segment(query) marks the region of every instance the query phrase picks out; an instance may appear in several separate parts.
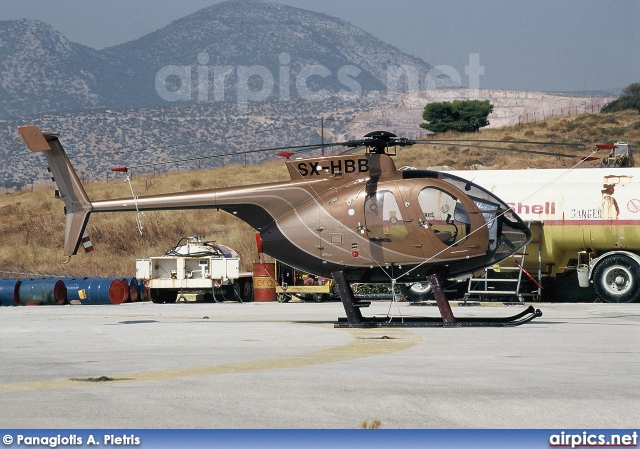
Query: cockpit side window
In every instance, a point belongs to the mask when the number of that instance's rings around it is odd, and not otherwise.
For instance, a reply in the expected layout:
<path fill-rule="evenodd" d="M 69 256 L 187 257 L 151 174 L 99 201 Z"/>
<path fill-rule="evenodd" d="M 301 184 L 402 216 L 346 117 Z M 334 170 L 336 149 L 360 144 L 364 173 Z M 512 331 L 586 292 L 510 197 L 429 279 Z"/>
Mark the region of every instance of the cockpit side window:
<path fill-rule="evenodd" d="M 424 216 L 424 224 L 425 228 L 431 229 L 440 240 L 447 245 L 455 245 L 464 241 L 470 232 L 470 221 L 468 211 L 458 199 L 446 192 L 437 188 L 431 187 L 426 187 L 419 192 L 418 197 L 418 201 L 422 212 Z"/>
<path fill-rule="evenodd" d="M 368 238 L 373 241 L 390 242 L 402 242 L 406 240 L 408 233 L 397 201 L 393 193 L 388 190 L 381 190 L 367 196 L 365 203 L 365 221 Z"/>

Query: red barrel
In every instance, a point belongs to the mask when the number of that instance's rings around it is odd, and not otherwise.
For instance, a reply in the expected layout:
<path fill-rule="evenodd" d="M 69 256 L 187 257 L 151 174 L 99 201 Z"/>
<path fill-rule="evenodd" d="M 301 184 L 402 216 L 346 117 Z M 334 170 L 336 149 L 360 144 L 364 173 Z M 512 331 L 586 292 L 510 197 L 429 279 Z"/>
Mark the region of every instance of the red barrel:
<path fill-rule="evenodd" d="M 118 281 L 117 279 L 110 283 L 109 288 L 109 296 L 112 303 L 117 305 L 122 303 L 126 301 L 129 294 L 128 289 L 128 285 L 126 288 L 122 280 Z"/>
<path fill-rule="evenodd" d="M 129 285 L 129 281 L 125 278 L 124 277 L 121 281 L 125 289 L 125 297 L 123 301 L 124 302 L 128 302 L 130 298 L 129 293 L 130 292 Z"/>
<path fill-rule="evenodd" d="M 253 263 L 253 279 L 254 301 L 258 302 L 275 301 L 276 299 L 275 265 L 274 263 Z"/>

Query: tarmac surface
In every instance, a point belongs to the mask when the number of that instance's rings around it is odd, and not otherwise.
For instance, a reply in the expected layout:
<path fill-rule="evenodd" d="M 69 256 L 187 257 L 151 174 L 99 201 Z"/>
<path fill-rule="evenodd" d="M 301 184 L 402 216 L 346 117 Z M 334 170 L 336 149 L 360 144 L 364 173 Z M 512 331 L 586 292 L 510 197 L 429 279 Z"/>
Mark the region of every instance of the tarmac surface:
<path fill-rule="evenodd" d="M 0 428 L 355 428 L 378 419 L 383 428 L 637 428 L 640 411 L 640 304 L 535 304 L 544 314 L 523 326 L 500 328 L 385 328 L 364 329 L 334 328 L 333 323 L 345 314 L 341 303 L 263 303 L 171 304 L 134 303 L 117 306 L 84 305 L 0 308 Z M 413 307 L 406 303 L 374 302 L 364 315 L 438 316 L 437 307 Z M 508 316 L 523 310 L 520 306 L 486 307 L 453 307 L 455 316 Z"/>

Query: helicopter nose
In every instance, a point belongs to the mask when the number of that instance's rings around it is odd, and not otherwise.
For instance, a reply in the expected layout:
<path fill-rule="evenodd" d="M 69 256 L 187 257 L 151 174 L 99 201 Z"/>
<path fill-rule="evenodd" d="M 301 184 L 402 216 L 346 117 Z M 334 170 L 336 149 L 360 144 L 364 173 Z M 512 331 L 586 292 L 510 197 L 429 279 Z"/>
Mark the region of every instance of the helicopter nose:
<path fill-rule="evenodd" d="M 521 250 L 531 241 L 532 233 L 528 225 L 514 213 L 507 211 L 498 219 L 500 222 L 499 237 L 496 243 L 494 251 L 490 251 L 491 257 L 490 264 L 497 263 L 507 258 Z"/>
<path fill-rule="evenodd" d="M 482 192 L 477 189 L 474 193 L 477 195 L 474 200 L 481 210 L 486 210 L 483 203 L 490 202 L 499 208 L 491 213 L 482 213 L 489 229 L 489 244 L 487 250 L 487 256 L 485 261 L 486 267 L 495 264 L 515 254 L 527 245 L 533 236 L 529 226 L 505 203 L 499 198 L 492 193 L 484 191 L 484 199 L 480 196 Z"/>

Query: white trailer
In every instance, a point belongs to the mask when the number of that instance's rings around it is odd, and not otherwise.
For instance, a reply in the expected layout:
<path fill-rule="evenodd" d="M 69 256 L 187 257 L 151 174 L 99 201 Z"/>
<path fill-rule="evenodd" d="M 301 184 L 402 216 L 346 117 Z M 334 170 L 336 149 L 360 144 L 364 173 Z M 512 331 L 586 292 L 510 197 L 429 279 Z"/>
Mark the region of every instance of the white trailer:
<path fill-rule="evenodd" d="M 136 260 L 136 278 L 144 280 L 148 285 L 153 302 L 192 302 L 199 301 L 210 302 L 226 300 L 252 301 L 252 274 L 240 272 L 240 260 L 236 252 L 224 246 L 211 242 L 206 242 L 198 237 L 187 237 L 180 240 L 177 245 L 162 256 Z"/>

